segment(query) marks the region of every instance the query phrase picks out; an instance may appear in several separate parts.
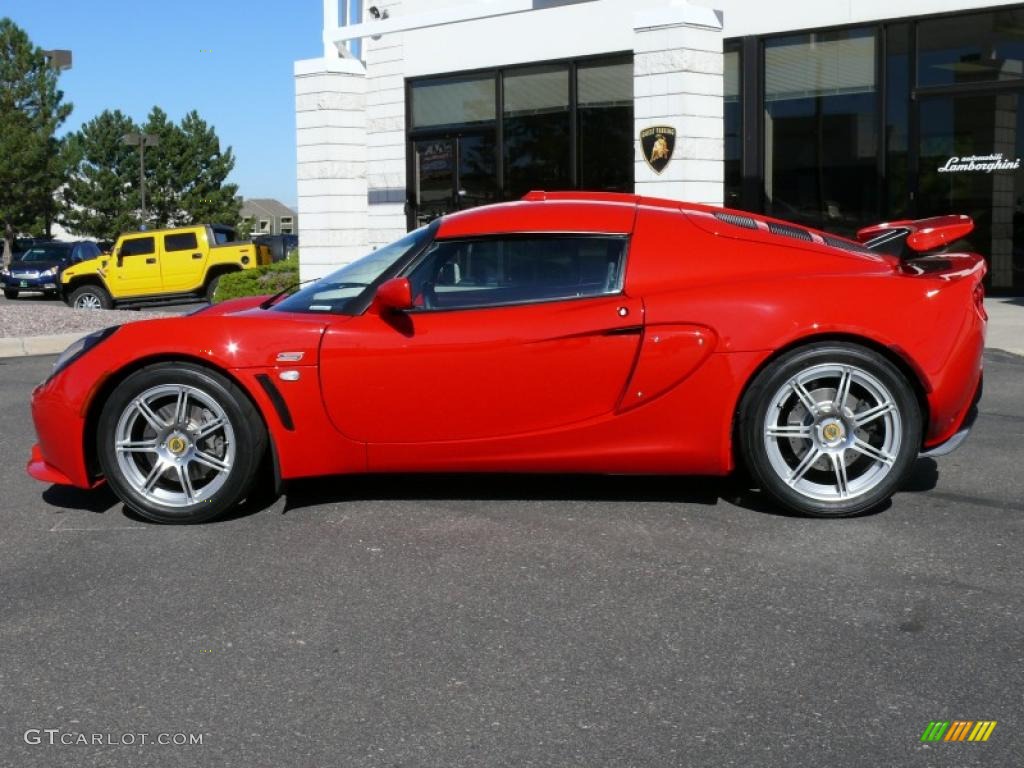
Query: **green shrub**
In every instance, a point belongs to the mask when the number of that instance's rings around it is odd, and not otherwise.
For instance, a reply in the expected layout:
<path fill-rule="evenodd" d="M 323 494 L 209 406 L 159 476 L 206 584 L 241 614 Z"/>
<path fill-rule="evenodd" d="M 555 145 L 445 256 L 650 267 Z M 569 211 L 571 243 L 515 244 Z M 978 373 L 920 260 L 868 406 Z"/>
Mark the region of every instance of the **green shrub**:
<path fill-rule="evenodd" d="M 298 253 L 295 252 L 285 259 L 262 267 L 230 273 L 221 277 L 214 296 L 214 304 L 241 297 L 273 294 L 299 282 L 298 261 Z"/>

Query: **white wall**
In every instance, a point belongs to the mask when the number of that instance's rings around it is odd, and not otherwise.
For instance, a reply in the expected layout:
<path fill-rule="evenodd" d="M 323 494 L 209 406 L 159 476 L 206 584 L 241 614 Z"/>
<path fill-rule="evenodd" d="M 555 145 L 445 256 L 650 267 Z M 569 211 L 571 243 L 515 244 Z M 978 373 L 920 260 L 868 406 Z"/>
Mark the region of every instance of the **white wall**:
<path fill-rule="evenodd" d="M 1015 5 L 1020 3 L 992 0 L 784 0 L 780 2 L 765 2 L 761 0 L 691 0 L 692 4 L 716 8 L 724 12 L 724 34 L 727 38 L 811 29 L 855 23 L 993 7 L 1003 5 Z"/>

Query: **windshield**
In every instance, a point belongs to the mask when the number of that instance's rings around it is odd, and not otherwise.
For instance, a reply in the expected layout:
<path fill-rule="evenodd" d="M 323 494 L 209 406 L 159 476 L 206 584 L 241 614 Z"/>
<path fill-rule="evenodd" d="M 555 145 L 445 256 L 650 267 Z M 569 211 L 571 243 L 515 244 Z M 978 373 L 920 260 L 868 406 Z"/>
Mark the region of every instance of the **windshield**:
<path fill-rule="evenodd" d="M 58 261 L 67 256 L 68 250 L 66 247 L 54 245 L 47 245 L 43 246 L 35 246 L 25 251 L 21 257 L 21 261 L 26 262 L 49 262 Z"/>
<path fill-rule="evenodd" d="M 396 242 L 382 247 L 343 267 L 310 285 L 274 306 L 276 310 L 291 312 L 313 312 L 355 314 L 362 311 L 367 292 L 395 274 L 403 265 L 429 241 L 436 226 L 426 226 L 412 232 Z"/>

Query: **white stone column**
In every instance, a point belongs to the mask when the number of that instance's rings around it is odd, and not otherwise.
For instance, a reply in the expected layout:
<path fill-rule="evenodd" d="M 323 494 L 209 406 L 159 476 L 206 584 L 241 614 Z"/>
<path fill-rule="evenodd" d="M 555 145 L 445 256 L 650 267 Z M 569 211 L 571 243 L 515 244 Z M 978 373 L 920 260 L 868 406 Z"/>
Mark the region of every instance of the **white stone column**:
<path fill-rule="evenodd" d="M 297 153 L 297 190 L 300 248 L 300 278 L 304 280 L 322 276 L 366 253 L 368 249 L 367 224 L 367 137 L 365 68 L 360 61 L 347 58 L 327 58 L 295 62 Z"/>
<path fill-rule="evenodd" d="M 404 235 L 407 229 L 405 209 L 406 193 L 406 142 L 404 37 L 397 32 L 363 40 L 367 69 L 367 110 L 369 225 L 368 237 L 371 247 L 387 244 Z M 381 0 L 375 4 L 382 13 L 387 12 L 390 18 L 401 18 L 403 14 L 403 0 Z"/>
<path fill-rule="evenodd" d="M 722 15 L 712 9 L 683 4 L 636 13 L 634 17 L 634 106 L 635 190 L 637 194 L 722 206 L 724 193 L 723 49 Z M 674 154 L 660 175 L 645 162 L 639 137 L 642 129 L 668 125 L 676 130 Z"/>

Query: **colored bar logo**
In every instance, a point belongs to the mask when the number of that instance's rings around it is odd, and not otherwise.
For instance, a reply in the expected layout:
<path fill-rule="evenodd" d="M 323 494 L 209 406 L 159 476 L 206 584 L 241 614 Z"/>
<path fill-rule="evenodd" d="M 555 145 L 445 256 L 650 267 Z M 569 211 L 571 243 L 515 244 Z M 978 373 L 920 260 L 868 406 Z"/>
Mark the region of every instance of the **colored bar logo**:
<path fill-rule="evenodd" d="M 953 742 L 981 742 L 988 741 L 998 721 L 931 721 L 925 729 L 920 740 L 924 742 L 936 742 L 940 741 Z"/>

